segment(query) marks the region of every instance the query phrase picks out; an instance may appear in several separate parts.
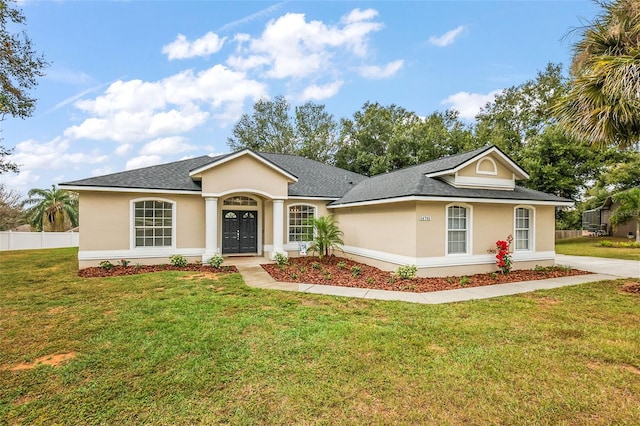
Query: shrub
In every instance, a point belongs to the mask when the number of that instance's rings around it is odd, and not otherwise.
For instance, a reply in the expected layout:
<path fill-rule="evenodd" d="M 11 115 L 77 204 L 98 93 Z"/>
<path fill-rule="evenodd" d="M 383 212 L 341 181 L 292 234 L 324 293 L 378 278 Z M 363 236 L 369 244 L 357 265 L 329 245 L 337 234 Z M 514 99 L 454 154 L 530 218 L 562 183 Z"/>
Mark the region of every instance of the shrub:
<path fill-rule="evenodd" d="M 337 267 L 342 270 L 346 268 L 346 263 L 343 261 L 342 261 L 337 264 Z"/>
<path fill-rule="evenodd" d="M 413 279 L 416 277 L 417 271 L 417 266 L 415 265 L 407 265 L 403 266 L 400 266 L 396 271 L 396 275 L 402 279 Z"/>
<path fill-rule="evenodd" d="M 496 252 L 497 250 L 496 259 L 496 265 L 504 275 L 510 272 L 512 268 L 512 264 L 511 255 L 509 252 L 509 238 L 506 240 L 500 240 L 496 242 Z"/>
<path fill-rule="evenodd" d="M 127 267 L 130 263 L 130 261 L 125 259 L 120 259 L 120 265 L 124 267 Z"/>
<path fill-rule="evenodd" d="M 298 279 L 298 274 L 294 272 L 295 273 L 291 273 L 290 276 L 293 279 Z"/>
<path fill-rule="evenodd" d="M 110 261 L 106 260 L 102 261 L 101 261 L 99 265 L 100 267 L 106 270 L 109 270 L 113 268 L 114 266 Z"/>
<path fill-rule="evenodd" d="M 369 277 L 365 280 L 368 285 L 373 285 L 375 281 L 372 277 Z"/>
<path fill-rule="evenodd" d="M 465 276 L 464 276 L 462 277 L 461 278 L 459 284 L 463 287 L 467 285 L 469 282 L 470 281 L 469 277 Z"/>
<path fill-rule="evenodd" d="M 599 245 L 602 247 L 613 247 L 613 242 L 612 242 L 608 240 L 604 240 L 599 243 Z"/>
<path fill-rule="evenodd" d="M 188 262 L 186 258 L 182 255 L 176 254 L 178 255 L 174 255 L 170 256 L 170 264 L 175 267 L 183 267 L 188 265 Z"/>
<path fill-rule="evenodd" d="M 362 271 L 362 269 L 360 266 L 356 265 L 355 265 L 351 267 L 351 274 L 354 278 L 360 275 Z"/>
<path fill-rule="evenodd" d="M 224 258 L 219 254 L 214 254 L 214 255 L 209 258 L 208 258 L 206 263 L 210 266 L 214 268 L 219 269 L 224 261 Z"/>
<path fill-rule="evenodd" d="M 313 262 L 311 266 L 313 267 L 311 268 L 318 270 L 316 269 L 320 269 L 320 264 L 317 262 Z"/>
<path fill-rule="evenodd" d="M 285 266 L 289 264 L 289 258 L 285 254 L 278 252 L 277 251 L 274 255 L 274 259 L 277 265 L 280 266 Z"/>

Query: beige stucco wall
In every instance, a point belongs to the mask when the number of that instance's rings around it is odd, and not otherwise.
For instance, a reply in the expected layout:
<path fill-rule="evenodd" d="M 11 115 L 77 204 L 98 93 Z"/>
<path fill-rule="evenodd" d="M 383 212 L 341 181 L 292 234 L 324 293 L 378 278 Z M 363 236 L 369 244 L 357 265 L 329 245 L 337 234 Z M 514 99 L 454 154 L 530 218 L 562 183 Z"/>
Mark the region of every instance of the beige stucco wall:
<path fill-rule="evenodd" d="M 415 256 L 416 250 L 416 202 L 397 203 L 335 209 L 334 212 L 340 224 L 340 228 L 344 233 L 344 244 L 349 246 L 407 256 Z"/>
<path fill-rule="evenodd" d="M 216 166 L 202 173 L 200 176 L 202 180 L 202 192 L 205 194 L 217 194 L 226 193 L 230 191 L 251 190 L 264 193 L 275 198 L 286 198 L 288 194 L 288 180 L 286 176 L 249 155 L 245 155 Z"/>
<path fill-rule="evenodd" d="M 479 161 L 482 161 L 482 159 L 472 163 L 458 171 L 458 176 L 467 176 L 487 178 L 506 179 L 512 179 L 513 175 L 511 168 L 502 163 L 496 156 L 492 155 L 488 155 L 482 158 L 489 158 L 493 159 L 496 165 L 497 175 L 478 174 L 476 171 L 476 167 Z M 483 163 L 481 170 L 485 169 L 486 164 Z"/>
<path fill-rule="evenodd" d="M 204 248 L 204 229 L 205 225 L 204 212 L 204 201 L 200 194 L 188 195 L 97 192 L 81 191 L 79 195 L 79 216 L 81 229 L 79 247 L 79 251 L 101 250 L 127 250 L 131 248 L 131 201 L 139 199 L 159 199 L 171 201 L 176 203 L 176 248 Z"/>

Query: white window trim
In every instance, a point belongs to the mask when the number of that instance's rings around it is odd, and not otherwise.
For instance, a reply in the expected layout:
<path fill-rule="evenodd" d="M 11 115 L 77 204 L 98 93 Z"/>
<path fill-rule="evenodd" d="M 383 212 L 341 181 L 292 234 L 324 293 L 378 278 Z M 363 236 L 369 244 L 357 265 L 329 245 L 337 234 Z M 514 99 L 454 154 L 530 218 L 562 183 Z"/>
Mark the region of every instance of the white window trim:
<path fill-rule="evenodd" d="M 535 207 L 530 205 L 515 205 L 513 212 L 513 252 L 535 252 L 535 220 L 536 214 Z M 520 208 L 529 210 L 529 249 L 516 249 L 516 225 L 517 217 L 516 219 L 517 211 Z"/>
<path fill-rule="evenodd" d="M 301 206 L 305 206 L 312 207 L 314 212 L 314 219 L 318 219 L 318 211 L 317 206 L 307 203 L 295 203 L 287 206 L 287 213 L 286 217 L 287 229 L 286 227 L 287 233 L 286 231 L 287 239 L 287 244 L 297 244 L 300 242 L 296 241 L 290 241 L 290 211 L 292 207 Z M 309 241 L 304 241 L 307 242 Z"/>
<path fill-rule="evenodd" d="M 472 234 L 473 236 L 473 206 L 468 204 L 462 203 L 452 203 L 445 205 L 445 245 L 444 250 L 446 256 L 467 256 L 473 253 L 472 241 L 473 241 Z M 449 211 L 448 213 L 449 207 L 462 207 L 467 209 L 467 220 L 466 247 L 467 251 L 464 253 L 448 253 L 448 236 L 449 230 L 448 225 Z"/>
<path fill-rule="evenodd" d="M 476 174 L 483 175 L 492 175 L 494 176 L 498 174 L 497 171 L 497 166 L 494 160 L 490 157 L 485 157 L 481 159 L 476 163 Z M 486 171 L 480 170 L 480 165 L 486 161 L 490 162 L 493 166 L 493 171 Z"/>
<path fill-rule="evenodd" d="M 161 252 L 176 248 L 177 235 L 176 231 L 177 215 L 177 207 L 176 209 L 177 202 L 174 200 L 158 197 L 144 197 L 130 200 L 130 250 L 138 252 L 146 251 L 150 253 L 157 252 Z M 153 247 L 137 247 L 135 244 L 135 203 L 142 201 L 160 201 L 170 203 L 172 207 L 172 230 L 171 245 L 169 246 Z"/>

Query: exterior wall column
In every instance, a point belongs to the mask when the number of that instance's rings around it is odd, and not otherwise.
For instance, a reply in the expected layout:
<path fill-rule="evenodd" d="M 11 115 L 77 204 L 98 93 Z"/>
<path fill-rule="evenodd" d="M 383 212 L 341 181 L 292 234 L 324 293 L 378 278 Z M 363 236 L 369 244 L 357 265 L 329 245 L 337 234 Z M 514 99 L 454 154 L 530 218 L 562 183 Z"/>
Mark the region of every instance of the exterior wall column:
<path fill-rule="evenodd" d="M 218 197 L 205 197 L 205 251 L 202 256 L 202 261 L 205 262 L 211 257 L 216 254 L 219 254 L 217 230 L 218 228 Z"/>
<path fill-rule="evenodd" d="M 276 253 L 287 254 L 284 250 L 283 240 L 284 218 L 284 200 L 273 200 L 273 250 L 271 254 L 272 260 Z"/>

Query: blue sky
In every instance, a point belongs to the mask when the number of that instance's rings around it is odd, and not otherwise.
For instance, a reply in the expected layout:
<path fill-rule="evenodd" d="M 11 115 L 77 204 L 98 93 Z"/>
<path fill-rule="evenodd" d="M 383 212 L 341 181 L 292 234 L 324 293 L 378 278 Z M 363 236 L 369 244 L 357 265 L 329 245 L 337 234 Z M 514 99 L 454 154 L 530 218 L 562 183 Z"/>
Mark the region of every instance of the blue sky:
<path fill-rule="evenodd" d="M 128 1 L 22 1 L 20 5 L 27 18 L 26 30 L 37 48 L 52 65 L 33 94 L 39 100 L 35 115 L 25 120 L 7 118 L 2 124 L 3 146 L 16 148 L 12 159 L 21 165 L 20 175 L 0 175 L 0 182 L 23 193 L 34 187 L 45 188 L 61 182 L 202 155 L 228 152 L 226 140 L 240 114 L 251 111 L 255 99 L 285 95 L 294 106 L 309 100 L 324 104 L 336 118 L 352 116 L 367 101 L 398 105 L 422 115 L 455 107 L 470 123 L 480 107 L 503 89 L 531 79 L 550 62 L 569 64 L 574 36 L 568 32 L 595 16 L 599 9 L 592 1 L 417 1 L 319 2 Z"/>

